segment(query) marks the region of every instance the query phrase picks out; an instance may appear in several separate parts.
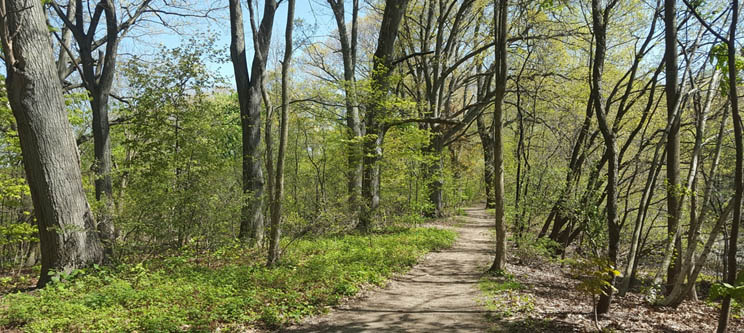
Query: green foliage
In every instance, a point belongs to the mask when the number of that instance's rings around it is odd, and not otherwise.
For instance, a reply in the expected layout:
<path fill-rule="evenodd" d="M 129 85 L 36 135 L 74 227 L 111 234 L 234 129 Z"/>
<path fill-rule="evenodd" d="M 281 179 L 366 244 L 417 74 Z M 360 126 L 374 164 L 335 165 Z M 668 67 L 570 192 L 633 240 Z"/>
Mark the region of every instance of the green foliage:
<path fill-rule="evenodd" d="M 708 297 L 712 300 L 719 299 L 726 297 L 730 297 L 734 300 L 739 303 L 744 303 L 744 271 L 740 271 L 737 276 L 734 285 L 727 283 L 716 283 L 711 286 Z"/>
<path fill-rule="evenodd" d="M 207 70 L 204 62 L 215 52 L 204 41 L 192 40 L 189 44 L 178 48 L 161 50 L 159 60 L 153 63 L 132 59 L 123 70 L 135 98 L 131 104 L 119 110 L 121 117 L 130 119 L 116 136 L 119 142 L 114 151 L 115 158 L 122 161 L 115 174 L 117 182 L 126 186 L 117 200 L 120 208 L 117 225 L 126 232 L 132 231 L 134 236 L 127 246 L 136 247 L 139 239 L 148 243 L 155 239 L 161 244 L 184 246 L 193 236 L 200 240 L 199 245 L 212 247 L 234 234 L 233 227 L 238 219 L 241 195 L 239 174 L 234 173 L 239 167 L 241 152 L 239 113 L 235 96 L 207 95 L 209 89 L 215 85 L 218 78 Z"/>
<path fill-rule="evenodd" d="M 455 237 L 454 232 L 438 229 L 407 229 L 362 236 L 354 235 L 298 240 L 287 250 L 282 264 L 273 270 L 260 265 L 262 254 L 241 245 L 231 244 L 213 252 L 162 258 L 151 262 L 107 268 L 96 267 L 62 276 L 48 287 L 31 293 L 14 293 L 0 299 L 0 328 L 15 328 L 30 332 L 63 331 L 120 332 L 142 331 L 155 332 L 228 330 L 241 331 L 250 326 L 275 327 L 324 310 L 326 306 L 337 304 L 342 298 L 353 295 L 367 284 L 381 285 L 391 274 L 403 271 L 415 263 L 420 256 L 428 251 L 451 246 Z"/>
<path fill-rule="evenodd" d="M 484 302 L 486 307 L 497 320 L 502 318 L 509 317 L 517 313 L 526 313 L 534 310 L 534 300 L 531 295 L 519 293 L 527 288 L 516 280 L 512 274 L 503 274 L 502 276 L 496 277 L 485 277 L 480 280 L 478 285 L 485 297 Z"/>
<path fill-rule="evenodd" d="M 577 260 L 570 259 L 566 260 L 571 268 L 571 274 L 580 281 L 576 288 L 580 292 L 593 296 L 606 294 L 607 289 L 617 290 L 608 280 L 610 276 L 619 276 L 620 272 L 612 265 L 608 259 L 599 257 L 590 257 Z"/>
<path fill-rule="evenodd" d="M 535 239 L 528 236 L 517 240 L 519 246 L 513 249 L 512 252 L 515 257 L 519 259 L 520 263 L 527 265 L 534 265 L 539 264 L 545 261 L 550 261 L 562 247 L 562 245 L 546 237 Z"/>
<path fill-rule="evenodd" d="M 722 79 L 720 85 L 720 93 L 724 96 L 728 96 L 730 83 L 730 79 L 728 74 L 730 63 L 728 56 L 728 47 L 726 43 L 721 43 L 711 47 L 710 58 L 710 62 L 716 64 L 716 68 L 722 72 Z M 739 74 L 744 68 L 744 59 L 737 56 L 735 57 L 736 83 L 740 85 L 743 81 Z"/>

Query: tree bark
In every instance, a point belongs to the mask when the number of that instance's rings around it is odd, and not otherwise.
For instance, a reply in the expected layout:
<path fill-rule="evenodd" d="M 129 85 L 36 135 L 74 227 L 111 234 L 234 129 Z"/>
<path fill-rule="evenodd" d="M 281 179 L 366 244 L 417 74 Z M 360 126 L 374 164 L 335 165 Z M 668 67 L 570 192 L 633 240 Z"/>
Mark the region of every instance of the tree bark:
<path fill-rule="evenodd" d="M 263 15 L 260 25 L 256 28 L 254 9 L 249 1 L 250 20 L 254 47 L 254 55 L 250 75 L 248 70 L 245 47 L 242 8 L 240 0 L 230 0 L 229 5 L 230 9 L 231 41 L 230 49 L 239 101 L 241 117 L 243 155 L 242 160 L 242 171 L 243 205 L 241 211 L 240 231 L 238 237 L 243 240 L 249 240 L 255 243 L 259 243 L 263 240 L 264 230 L 263 212 L 264 196 L 264 179 L 261 167 L 260 136 L 260 116 L 261 92 L 272 31 L 274 16 L 278 5 L 275 0 L 265 0 Z"/>
<path fill-rule="evenodd" d="M 494 187 L 495 217 L 495 230 L 496 234 L 495 255 L 494 261 L 489 270 L 491 272 L 504 272 L 506 264 L 506 233 L 504 205 L 504 178 L 502 129 L 503 123 L 503 102 L 506 89 L 506 83 L 508 71 L 506 47 L 508 0 L 501 0 L 495 3 L 494 21 L 495 33 L 495 52 L 498 63 L 496 67 L 495 84 L 494 116 L 492 128 L 493 134 L 494 157 L 493 164 L 495 186 Z"/>
<path fill-rule="evenodd" d="M 32 0 L 0 1 L 0 14 L 4 19 L 0 27 L 6 63 L 8 97 L 17 123 L 24 163 L 36 215 L 38 220 L 42 260 L 41 275 L 37 286 L 42 287 L 51 280 L 50 272 L 69 271 L 103 261 L 103 249 L 96 230 L 95 222 L 83 190 L 77 147 L 71 126 L 68 121 L 61 85 L 56 72 L 52 48 L 41 2 Z"/>
<path fill-rule="evenodd" d="M 372 225 L 372 220 L 379 205 L 379 175 L 380 171 L 378 163 L 382 155 L 382 144 L 386 126 L 382 123 L 385 115 L 385 107 L 384 103 L 390 90 L 390 82 L 389 75 L 393 69 L 393 59 L 395 42 L 397 38 L 399 27 L 406 10 L 408 0 L 388 0 L 385 6 L 376 50 L 374 54 L 371 78 L 371 90 L 373 95 L 367 107 L 365 120 L 366 134 L 363 141 L 363 163 L 362 196 L 364 201 L 361 208 L 360 222 L 357 228 L 364 232 L 369 231 Z"/>
<path fill-rule="evenodd" d="M 698 265 L 693 261 L 699 237 L 700 228 L 707 216 L 711 192 L 713 188 L 713 182 L 709 180 L 703 192 L 702 207 L 699 215 L 696 215 L 696 194 L 691 194 L 690 225 L 687 247 L 682 258 L 680 270 L 672 284 L 667 296 L 662 301 L 663 305 L 678 306 L 691 291 L 694 286 L 697 277 L 691 275 L 691 270 Z M 694 184 L 704 139 L 707 116 L 714 95 L 718 88 L 718 83 L 721 71 L 715 70 L 711 81 L 709 85 L 705 104 L 697 116 L 696 125 L 696 134 L 688 185 L 694 193 L 695 188 Z M 718 136 L 713 160 L 708 174 L 710 179 L 715 177 L 720 158 L 720 152 L 728 113 L 724 112 Z M 708 237 L 714 238 L 718 235 L 712 234 Z M 685 277 L 689 281 L 685 285 Z"/>
<path fill-rule="evenodd" d="M 477 128 L 481 141 L 481 145 L 483 150 L 484 166 L 484 177 L 486 197 L 486 208 L 491 209 L 495 208 L 494 191 L 493 187 L 494 183 L 493 145 L 491 136 L 483 118 L 483 115 L 479 115 L 477 119 Z"/>
<path fill-rule="evenodd" d="M 274 196 L 271 209 L 270 238 L 268 260 L 267 266 L 272 267 L 280 260 L 279 244 L 282 203 L 284 187 L 284 166 L 288 136 L 289 88 L 289 73 L 293 48 L 293 42 L 292 38 L 294 21 L 295 0 L 289 0 L 285 36 L 285 49 L 281 69 L 282 73 L 281 92 L 282 97 L 279 147 L 278 146 L 275 188 L 273 191 Z"/>
<path fill-rule="evenodd" d="M 732 0 L 732 16 L 727 43 L 728 59 L 728 78 L 729 89 L 728 93 L 729 97 L 734 125 L 734 131 L 736 152 L 735 175 L 735 188 L 733 214 L 733 218 L 729 240 L 727 264 L 728 268 L 727 272 L 726 281 L 731 285 L 735 285 L 737 274 L 737 247 L 739 228 L 741 221 L 742 201 L 742 197 L 744 193 L 744 184 L 742 178 L 744 170 L 744 144 L 742 136 L 742 122 L 738 107 L 737 75 L 736 56 L 736 29 L 738 21 L 739 9 L 739 0 Z M 723 300 L 719 318 L 717 332 L 721 333 L 727 331 L 731 302 L 731 296 L 726 296 Z"/>
<path fill-rule="evenodd" d="M 344 0 L 327 0 L 333 11 L 337 26 L 343 61 L 344 79 L 343 86 L 345 93 L 346 122 L 348 129 L 347 161 L 348 165 L 347 189 L 349 197 L 348 204 L 352 218 L 351 225 L 357 225 L 360 211 L 359 199 L 362 185 L 362 171 L 363 165 L 361 155 L 360 143 L 363 135 L 362 131 L 359 111 L 355 77 L 357 54 L 358 19 L 359 1 L 353 0 L 352 17 L 352 27 L 350 37 L 347 31 L 345 17 Z"/>
<path fill-rule="evenodd" d="M 113 0 L 102 0 L 97 3 L 86 27 L 86 22 L 83 0 L 78 0 L 68 3 L 68 11 L 65 15 L 57 5 L 53 4 L 56 13 L 63 21 L 67 32 L 71 32 L 78 46 L 80 59 L 81 75 L 83 85 L 89 94 L 92 117 L 92 126 L 94 150 L 94 163 L 93 168 L 95 175 L 94 183 L 96 200 L 103 203 L 102 210 L 99 215 L 98 230 L 105 249 L 106 257 L 111 257 L 113 244 L 116 238 L 113 217 L 113 192 L 111 172 L 112 168 L 109 115 L 109 100 L 114 80 L 118 46 L 120 39 L 120 28 L 118 24 L 115 5 Z M 98 60 L 94 56 L 95 49 L 94 42 L 101 16 L 105 19 L 106 30 L 105 41 L 105 52 L 98 50 Z M 65 74 L 63 70 L 65 57 L 61 56 L 56 75 L 62 79 Z M 147 0 L 142 3 L 140 8 L 146 7 L 151 0 Z M 134 15 L 139 16 L 142 12 L 138 10 Z"/>
<path fill-rule="evenodd" d="M 618 162 L 616 136 L 607 119 L 607 111 L 601 95 L 603 68 L 607 50 L 606 39 L 607 23 L 611 9 L 616 5 L 618 1 L 611 1 L 603 10 L 599 0 L 592 0 L 592 26 L 595 39 L 594 62 L 592 68 L 592 78 L 591 97 L 605 145 L 605 155 L 607 159 L 606 211 L 608 234 L 608 250 L 607 254 L 610 265 L 616 266 L 620 232 L 617 222 L 617 210 Z M 597 314 L 603 314 L 608 312 L 612 300 L 615 275 L 609 272 L 607 279 L 609 286 L 605 287 L 596 307 Z"/>
<path fill-rule="evenodd" d="M 672 123 L 667 136 L 666 149 L 667 161 L 666 165 L 667 187 L 667 230 L 668 236 L 673 245 L 673 259 L 668 268 L 665 292 L 669 293 L 673 287 L 673 283 L 681 265 L 681 238 L 678 232 L 681 212 L 680 207 L 680 197 L 681 186 L 679 177 L 680 171 L 680 137 L 679 133 L 681 114 L 682 110 L 676 110 L 679 99 L 678 78 L 676 4 L 676 0 L 664 0 L 665 43 L 666 82 L 665 87 L 667 106 L 667 122 Z"/>

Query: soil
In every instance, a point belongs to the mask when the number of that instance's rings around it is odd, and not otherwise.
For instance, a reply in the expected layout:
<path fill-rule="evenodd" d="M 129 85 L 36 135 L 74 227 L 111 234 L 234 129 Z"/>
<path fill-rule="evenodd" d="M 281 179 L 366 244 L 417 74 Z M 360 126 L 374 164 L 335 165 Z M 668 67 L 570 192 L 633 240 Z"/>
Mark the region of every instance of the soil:
<path fill-rule="evenodd" d="M 284 332 L 533 332 L 597 332 L 597 327 L 593 320 L 592 299 L 576 290 L 579 280 L 569 277 L 569 268 L 547 260 L 525 262 L 513 256 L 508 257 L 507 271 L 525 288 L 516 292 L 522 299 L 529 298 L 534 307 L 527 311 L 510 311 L 508 316 L 489 312 L 482 306 L 484 298 L 478 287 L 478 283 L 491 262 L 493 245 L 492 234 L 493 219 L 481 208 L 465 209 L 467 216 L 458 216 L 437 226 L 451 228 L 460 234 L 453 248 L 428 254 L 406 274 L 393 278 L 385 288 L 370 291 L 323 316 L 311 318 L 298 325 L 280 330 Z M 643 294 L 629 292 L 625 297 L 614 297 L 609 315 L 599 317 L 599 325 L 608 331 L 633 332 L 713 332 L 717 326 L 718 308 L 704 301 L 686 301 L 675 309 L 653 305 Z M 734 316 L 729 325 L 729 332 L 744 332 L 744 320 Z"/>
<path fill-rule="evenodd" d="M 486 311 L 478 302 L 481 294 L 478 288 L 478 281 L 492 259 L 491 249 L 492 245 L 491 232 L 493 224 L 482 209 L 466 209 L 467 216 L 457 217 L 457 222 L 446 227 L 451 228 L 459 233 L 459 237 L 452 248 L 437 252 L 430 252 L 414 267 L 407 274 L 393 278 L 385 288 L 369 292 L 364 298 L 337 308 L 326 316 L 312 318 L 300 325 L 282 330 L 282 332 L 459 332 L 486 332 L 490 326 L 486 319 Z"/>

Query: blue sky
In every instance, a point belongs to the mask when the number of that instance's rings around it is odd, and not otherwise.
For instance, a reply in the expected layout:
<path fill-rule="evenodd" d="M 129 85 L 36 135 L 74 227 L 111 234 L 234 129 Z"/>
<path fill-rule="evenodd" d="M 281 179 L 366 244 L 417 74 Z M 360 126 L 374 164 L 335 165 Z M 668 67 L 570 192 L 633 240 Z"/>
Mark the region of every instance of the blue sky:
<path fill-rule="evenodd" d="M 134 54 L 138 55 L 151 54 L 156 51 L 160 45 L 170 48 L 179 46 L 188 41 L 191 36 L 200 33 L 214 35 L 216 39 L 214 46 L 220 51 L 224 50 L 224 56 L 229 57 L 230 34 L 229 13 L 226 7 L 213 12 L 212 19 L 195 18 L 179 19 L 184 26 L 178 29 L 185 34 L 180 34 L 157 25 L 149 27 L 147 31 L 133 31 L 130 37 L 122 42 L 119 49 L 121 54 Z M 323 0 L 297 0 L 295 14 L 295 20 L 302 20 L 308 34 L 316 38 L 324 39 L 337 28 L 327 2 Z M 287 0 L 283 0 L 280 5 L 275 16 L 272 35 L 272 48 L 283 45 L 287 14 Z M 227 78 L 230 84 L 234 86 L 233 71 L 231 63 L 221 63 L 212 61 L 208 65 L 212 70 Z M 253 45 L 246 2 L 243 3 L 246 46 L 248 53 L 249 66 L 252 59 L 252 51 Z M 263 7 L 263 1 L 259 1 L 257 13 L 262 17 Z M 213 5 L 222 6 L 227 6 L 227 1 L 213 1 Z M 298 33 L 296 29 L 295 33 L 296 37 Z"/>

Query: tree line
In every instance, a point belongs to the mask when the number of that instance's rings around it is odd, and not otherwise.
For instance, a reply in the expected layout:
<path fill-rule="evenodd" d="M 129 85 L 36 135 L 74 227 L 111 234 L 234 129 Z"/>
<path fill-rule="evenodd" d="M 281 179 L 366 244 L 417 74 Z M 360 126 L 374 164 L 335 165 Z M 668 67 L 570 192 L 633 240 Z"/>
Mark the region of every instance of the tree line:
<path fill-rule="evenodd" d="M 184 1 L 60 1 L 4 0 L 0 5 L 2 47 L 6 73 L 2 127 L 2 270 L 14 270 L 40 263 L 40 288 L 59 272 L 190 246 L 208 249 L 236 240 L 266 251 L 267 266 L 280 265 L 282 250 L 298 237 L 339 232 L 369 233 L 382 226 L 420 223 L 425 219 L 453 215 L 461 205 L 483 199 L 495 215 L 494 273 L 505 273 L 509 250 L 549 243 L 554 257 L 593 258 L 607 272 L 595 310 L 610 314 L 613 296 L 622 296 L 639 283 L 649 283 L 659 303 L 672 307 L 697 296 L 698 281 L 713 281 L 722 301 L 718 330 L 724 332 L 740 285 L 737 247 L 742 204 L 744 151 L 737 88 L 744 63 L 739 55 L 739 1 L 495 0 L 424 1 L 416 0 L 298 2 L 294 0 L 230 1 L 222 8 Z M 178 23 L 201 21 L 229 23 L 229 48 L 213 47 L 214 37 L 203 34 L 184 36 L 184 45 L 147 54 L 121 54 L 120 45 L 138 31 L 156 27 L 178 30 Z M 319 7 L 334 29 L 320 34 L 295 9 L 308 4 Z M 223 78 L 208 65 L 213 61 L 230 62 L 232 78 Z M 287 6 L 283 40 L 273 34 L 278 11 Z"/>

